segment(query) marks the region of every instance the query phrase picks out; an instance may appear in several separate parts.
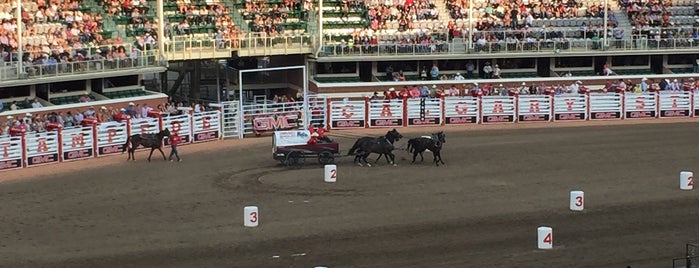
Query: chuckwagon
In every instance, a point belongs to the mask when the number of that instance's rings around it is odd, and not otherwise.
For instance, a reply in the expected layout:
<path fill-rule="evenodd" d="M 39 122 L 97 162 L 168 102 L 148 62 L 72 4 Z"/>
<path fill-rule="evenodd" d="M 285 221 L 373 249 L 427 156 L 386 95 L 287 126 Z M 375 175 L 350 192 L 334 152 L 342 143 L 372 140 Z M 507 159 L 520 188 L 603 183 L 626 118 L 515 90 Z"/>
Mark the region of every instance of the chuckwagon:
<path fill-rule="evenodd" d="M 304 166 L 306 158 L 316 158 L 321 165 L 333 163 L 336 156 L 339 156 L 339 144 L 333 141 L 329 142 L 319 141 L 318 143 L 310 144 L 308 142 L 311 137 L 310 131 L 306 130 L 290 130 L 288 131 L 276 131 L 273 136 L 273 159 L 281 162 L 281 163 L 293 168 L 300 168 Z"/>

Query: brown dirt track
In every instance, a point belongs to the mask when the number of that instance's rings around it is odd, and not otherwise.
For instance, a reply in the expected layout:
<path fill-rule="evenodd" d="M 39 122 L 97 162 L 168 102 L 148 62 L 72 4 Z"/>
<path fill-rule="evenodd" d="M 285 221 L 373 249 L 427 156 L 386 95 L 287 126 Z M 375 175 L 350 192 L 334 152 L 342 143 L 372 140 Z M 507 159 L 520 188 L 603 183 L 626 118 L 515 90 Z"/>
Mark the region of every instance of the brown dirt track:
<path fill-rule="evenodd" d="M 447 143 L 443 153 L 446 167 L 430 166 L 431 153 L 426 153 L 426 163 L 410 165 L 406 151 L 396 151 L 399 167 L 388 166 L 384 161 L 372 168 L 354 166 L 349 157 L 338 158 L 339 176 L 337 184 L 324 184 L 319 164 L 300 170 L 288 170 L 271 160 L 270 138 L 234 140 L 180 147 L 185 162 L 145 161 L 145 152 L 137 153 L 137 162 L 125 162 L 126 155 L 0 173 L 0 260 L 0 267 L 312 267 L 319 265 L 334 267 L 573 267 L 671 267 L 671 258 L 683 255 L 685 242 L 698 242 L 697 228 L 699 199 L 696 191 L 680 191 L 677 184 L 680 169 L 699 171 L 696 140 L 697 120 L 624 121 L 610 127 L 606 122 L 506 125 L 447 128 Z M 554 228 L 554 250 L 536 250 L 536 226 L 546 225 Z M 347 151 L 356 137 L 368 133 L 377 134 L 386 130 L 336 131 L 329 134 L 341 141 L 341 149 Z M 586 211 L 575 213 L 568 210 L 568 192 L 574 188 L 586 191 Z M 242 207 L 250 204 L 260 206 L 260 227 L 242 227 Z M 400 129 L 407 138 L 426 134 L 439 128 Z M 397 146 L 405 147 L 404 139 Z"/>

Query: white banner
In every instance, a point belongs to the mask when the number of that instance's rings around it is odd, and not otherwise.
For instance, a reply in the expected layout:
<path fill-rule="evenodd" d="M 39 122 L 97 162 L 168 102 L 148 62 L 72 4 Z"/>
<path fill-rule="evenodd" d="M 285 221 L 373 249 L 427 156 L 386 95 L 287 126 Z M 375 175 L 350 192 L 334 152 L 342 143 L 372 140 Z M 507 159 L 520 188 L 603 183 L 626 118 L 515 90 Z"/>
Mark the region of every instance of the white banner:
<path fill-rule="evenodd" d="M 163 131 L 166 127 L 172 135 L 177 135 L 180 137 L 181 143 L 187 143 L 191 142 L 192 131 L 191 116 L 188 114 L 181 114 L 183 115 L 169 116 L 162 116 L 162 127 Z M 169 141 L 167 138 L 164 139 L 165 145 L 169 145 Z"/>
<path fill-rule="evenodd" d="M 366 102 L 364 101 L 358 101 L 334 102 L 334 101 L 330 103 L 330 123 L 331 127 L 335 129 L 350 128 L 362 128 L 366 126 L 365 117 L 366 116 L 365 112 Z"/>
<path fill-rule="evenodd" d="M 370 126 L 375 127 L 396 127 L 403 126 L 403 110 L 404 106 L 402 100 L 391 100 L 390 102 L 387 100 L 374 100 L 369 102 L 369 122 Z"/>
<path fill-rule="evenodd" d="M 25 134 L 26 156 L 27 166 L 33 166 L 58 162 L 59 160 L 59 145 L 58 134 L 55 130 L 50 132 L 41 132 L 43 133 L 30 132 Z"/>
<path fill-rule="evenodd" d="M 518 103 L 518 121 L 522 122 L 543 121 L 550 121 L 551 119 L 552 108 L 551 105 L 551 95 L 519 95 L 517 99 Z"/>
<path fill-rule="evenodd" d="M 273 144 L 277 147 L 289 146 L 306 145 L 311 136 L 309 130 L 293 130 L 289 131 L 274 131 L 274 139 Z"/>
<path fill-rule="evenodd" d="M 9 170 L 23 167 L 22 162 L 23 153 L 22 144 L 22 137 L 16 136 L 0 136 L 0 170 Z"/>
<path fill-rule="evenodd" d="M 655 118 L 657 115 L 657 97 L 656 93 L 647 92 L 645 93 L 627 93 L 624 95 L 625 113 L 625 118 L 633 119 L 638 118 Z"/>
<path fill-rule="evenodd" d="M 160 124 L 158 118 L 146 117 L 148 118 L 131 118 L 131 135 L 140 134 L 155 134 L 160 132 Z"/>
<path fill-rule="evenodd" d="M 407 100 L 407 118 L 409 126 L 422 125 L 440 125 L 442 121 L 442 98 L 412 98 Z M 421 114 L 421 103 L 424 99 L 424 118 Z"/>
<path fill-rule="evenodd" d="M 196 113 L 192 115 L 193 121 L 193 142 L 209 141 L 220 138 L 221 129 L 220 120 L 220 111 L 208 111 L 206 112 Z"/>
<path fill-rule="evenodd" d="M 94 136 L 92 127 L 72 127 L 70 128 L 63 128 L 61 131 L 61 138 L 62 146 L 61 148 L 63 161 L 69 161 L 94 157 Z"/>
<path fill-rule="evenodd" d="M 479 103 L 477 98 L 468 96 L 469 97 L 445 97 L 444 104 L 445 124 L 461 124 L 478 123 L 479 117 Z"/>
<path fill-rule="evenodd" d="M 106 122 L 100 123 L 97 127 L 97 153 L 99 156 L 104 155 L 117 153 L 121 153 L 126 142 L 128 136 L 127 131 L 127 126 L 125 122 Z"/>
<path fill-rule="evenodd" d="M 603 119 L 620 119 L 622 116 L 622 98 L 621 94 L 615 93 L 590 93 L 590 119 L 594 120 Z"/>
<path fill-rule="evenodd" d="M 659 95 L 660 108 L 660 117 L 684 117 L 691 116 L 691 93 L 684 91 L 661 91 Z"/>
<path fill-rule="evenodd" d="M 515 122 L 515 97 L 509 96 L 484 96 L 481 98 L 482 106 L 482 123 L 508 122 Z"/>
<path fill-rule="evenodd" d="M 577 120 L 587 120 L 587 96 L 583 94 L 563 94 L 554 96 L 554 120 L 562 121 Z"/>

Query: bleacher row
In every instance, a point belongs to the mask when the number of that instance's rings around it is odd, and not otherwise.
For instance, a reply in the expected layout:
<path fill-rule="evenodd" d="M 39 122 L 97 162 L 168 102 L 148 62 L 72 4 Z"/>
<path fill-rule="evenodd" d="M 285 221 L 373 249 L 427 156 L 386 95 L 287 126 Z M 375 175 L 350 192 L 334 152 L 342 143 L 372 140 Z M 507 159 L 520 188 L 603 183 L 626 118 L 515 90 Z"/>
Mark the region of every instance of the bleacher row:
<path fill-rule="evenodd" d="M 149 95 L 147 91 L 140 87 L 136 88 L 126 88 L 119 90 L 111 91 L 107 91 L 100 94 L 92 93 L 93 92 L 88 93 L 89 101 L 112 99 L 118 99 L 144 96 Z M 54 97 L 52 97 L 47 101 L 42 102 L 50 105 L 61 105 L 72 104 L 82 102 L 81 99 L 85 94 L 78 91 L 69 95 L 64 94 Z M 12 110 L 11 109 L 13 102 L 14 102 L 18 109 L 27 109 L 32 108 L 32 100 L 28 98 L 21 99 L 21 96 L 13 101 L 3 101 L 3 109 L 0 109 L 0 112 Z"/>

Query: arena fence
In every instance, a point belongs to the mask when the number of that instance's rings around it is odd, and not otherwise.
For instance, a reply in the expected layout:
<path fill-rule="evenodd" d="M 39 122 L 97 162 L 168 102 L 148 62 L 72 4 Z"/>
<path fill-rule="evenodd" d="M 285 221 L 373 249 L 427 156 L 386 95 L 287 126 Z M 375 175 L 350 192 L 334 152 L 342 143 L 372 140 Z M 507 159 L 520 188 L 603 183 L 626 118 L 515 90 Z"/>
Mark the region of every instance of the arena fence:
<path fill-rule="evenodd" d="M 147 118 L 137 118 L 111 122 L 97 123 L 92 120 L 84 120 L 82 126 L 70 127 L 61 127 L 54 124 L 47 126 L 48 132 L 25 132 L 19 127 L 10 128 L 11 136 L 0 136 L 0 170 L 8 170 L 92 158 L 121 153 L 129 136 L 136 134 L 156 133 L 167 128 L 173 134 L 179 135 L 182 139 L 182 145 L 199 142 L 215 141 L 222 139 L 222 119 L 220 110 L 195 113 L 188 112 L 180 115 L 170 115 L 152 111 Z M 166 137 L 163 144 L 168 147 L 169 143 Z"/>
<path fill-rule="evenodd" d="M 366 99 L 358 101 L 343 101 L 328 100 L 328 126 L 332 129 L 389 127 L 434 126 L 472 124 L 569 121 L 574 120 L 618 120 L 648 118 L 693 117 L 699 110 L 699 98 L 695 98 L 693 92 L 683 91 L 666 91 L 658 93 L 595 93 L 554 95 L 479 96 L 377 100 Z"/>
<path fill-rule="evenodd" d="M 56 128 L 42 133 L 24 132 L 11 130 L 11 136 L 0 136 L 0 170 L 5 170 L 98 157 L 121 152 L 128 136 L 141 133 L 154 133 L 166 128 L 181 136 L 184 144 L 212 141 L 233 137 L 258 136 L 278 130 L 305 128 L 311 123 L 316 127 L 323 125 L 327 130 L 393 127 L 434 126 L 476 124 L 542 122 L 600 120 L 629 120 L 661 118 L 694 117 L 699 111 L 699 98 L 695 97 L 696 93 L 688 91 L 664 91 L 641 93 L 596 93 L 549 95 L 475 96 L 381 100 L 372 100 L 368 98 L 361 100 L 314 98 L 309 99 L 309 111 L 304 111 L 302 102 L 296 102 L 238 106 L 238 102 L 224 102 L 213 106 L 218 110 L 196 113 L 188 112 L 182 115 L 169 115 L 152 112 L 148 118 L 129 119 L 120 122 L 90 123 L 74 128 Z M 243 122 L 239 122 L 239 112 L 244 114 Z M 169 145 L 166 139 L 164 145 Z"/>

